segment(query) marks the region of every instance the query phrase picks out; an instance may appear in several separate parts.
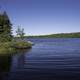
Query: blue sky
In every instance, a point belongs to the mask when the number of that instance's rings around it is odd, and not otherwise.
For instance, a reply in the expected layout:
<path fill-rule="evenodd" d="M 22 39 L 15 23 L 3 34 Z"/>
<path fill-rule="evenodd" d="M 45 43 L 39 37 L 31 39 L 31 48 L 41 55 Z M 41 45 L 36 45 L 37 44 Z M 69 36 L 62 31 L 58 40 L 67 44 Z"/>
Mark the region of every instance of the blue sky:
<path fill-rule="evenodd" d="M 18 25 L 19 25 L 23 28 L 24 28 L 26 34 L 29 35 L 37 35 L 58 33 L 75 32 L 80 32 L 80 0 L 0 0 L 1 9 L 0 10 L 6 10 L 6 11 L 10 18 L 13 25 L 13 32 L 15 35 L 15 30 L 16 30 Z"/>

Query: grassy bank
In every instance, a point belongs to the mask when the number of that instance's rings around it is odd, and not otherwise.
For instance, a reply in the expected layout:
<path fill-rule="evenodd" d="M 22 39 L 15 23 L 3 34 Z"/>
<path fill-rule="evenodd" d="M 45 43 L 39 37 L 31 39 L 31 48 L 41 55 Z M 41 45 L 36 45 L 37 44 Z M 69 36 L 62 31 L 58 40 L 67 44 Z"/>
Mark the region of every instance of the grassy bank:
<path fill-rule="evenodd" d="M 14 43 L 14 45 L 13 46 L 17 49 L 25 49 L 33 47 L 32 46 L 32 44 L 28 42 L 25 42 L 21 41 L 23 42 L 18 42 Z"/>
<path fill-rule="evenodd" d="M 32 44 L 27 42 L 13 42 L 15 43 L 11 42 L 2 42 L 4 43 L 0 43 L 0 54 L 10 54 L 18 52 L 17 51 L 17 49 L 24 49 L 25 47 L 25 49 L 33 47 L 32 46 Z"/>

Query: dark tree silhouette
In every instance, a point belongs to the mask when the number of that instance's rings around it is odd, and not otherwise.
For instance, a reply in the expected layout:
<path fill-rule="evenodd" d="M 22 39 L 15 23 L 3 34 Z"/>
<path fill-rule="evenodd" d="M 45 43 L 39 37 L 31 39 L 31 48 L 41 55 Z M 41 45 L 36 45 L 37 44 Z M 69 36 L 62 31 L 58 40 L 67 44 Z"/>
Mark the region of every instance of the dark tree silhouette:
<path fill-rule="evenodd" d="M 10 32 L 12 32 L 11 28 L 12 30 L 12 25 L 8 16 L 6 12 L 4 12 L 0 14 L 0 39 L 1 43 L 3 41 L 11 41 L 12 39 L 12 33 Z"/>

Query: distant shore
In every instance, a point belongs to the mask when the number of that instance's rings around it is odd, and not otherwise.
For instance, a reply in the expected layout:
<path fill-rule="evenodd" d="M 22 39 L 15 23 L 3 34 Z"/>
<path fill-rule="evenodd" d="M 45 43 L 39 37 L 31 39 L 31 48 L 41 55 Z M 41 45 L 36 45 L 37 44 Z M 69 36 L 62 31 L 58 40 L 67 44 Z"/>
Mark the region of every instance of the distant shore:
<path fill-rule="evenodd" d="M 72 33 L 61 33 L 55 34 L 43 35 L 31 36 L 26 36 L 24 37 L 31 38 L 80 38 L 80 32 L 76 32 Z"/>

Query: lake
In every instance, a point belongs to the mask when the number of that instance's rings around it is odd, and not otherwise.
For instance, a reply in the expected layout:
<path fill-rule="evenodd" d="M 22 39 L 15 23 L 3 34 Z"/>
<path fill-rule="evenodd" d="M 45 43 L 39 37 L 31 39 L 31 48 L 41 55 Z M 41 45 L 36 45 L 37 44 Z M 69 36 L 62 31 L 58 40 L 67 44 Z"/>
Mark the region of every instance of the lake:
<path fill-rule="evenodd" d="M 9 55 L 5 56 L 0 56 L 0 80 L 80 80 L 80 38 L 65 38 L 67 39 L 61 38 L 35 38 L 31 39 L 28 39 L 34 43 L 34 44 L 31 49 L 27 50 L 22 50 L 18 53 L 13 55 L 7 56 Z"/>

